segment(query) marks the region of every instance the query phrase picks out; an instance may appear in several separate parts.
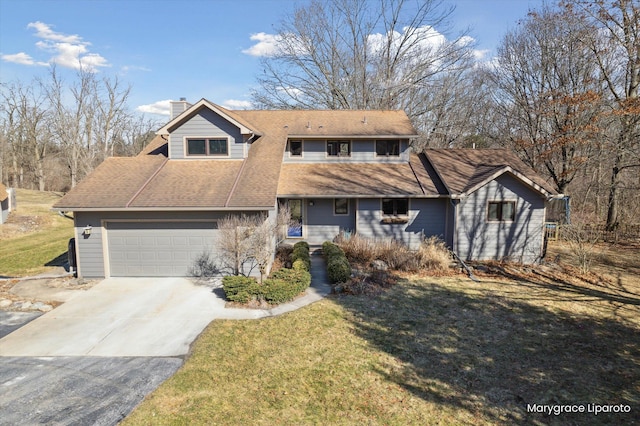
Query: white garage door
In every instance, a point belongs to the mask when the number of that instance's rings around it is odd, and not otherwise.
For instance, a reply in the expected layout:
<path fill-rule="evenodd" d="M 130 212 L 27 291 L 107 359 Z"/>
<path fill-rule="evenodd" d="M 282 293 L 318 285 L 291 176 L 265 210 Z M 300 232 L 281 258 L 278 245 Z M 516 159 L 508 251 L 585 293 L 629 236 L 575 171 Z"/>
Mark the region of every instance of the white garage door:
<path fill-rule="evenodd" d="M 107 227 L 110 276 L 117 276 L 145 277 L 154 276 L 188 276 L 190 270 L 198 256 L 205 252 L 212 253 L 216 236 L 216 222 L 108 222 Z"/>

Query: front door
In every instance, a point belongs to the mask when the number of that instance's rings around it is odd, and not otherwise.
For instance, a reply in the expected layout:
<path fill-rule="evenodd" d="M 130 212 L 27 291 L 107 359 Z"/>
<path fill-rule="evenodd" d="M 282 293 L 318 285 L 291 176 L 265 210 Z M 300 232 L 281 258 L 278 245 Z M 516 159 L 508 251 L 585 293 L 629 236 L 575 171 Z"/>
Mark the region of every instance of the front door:
<path fill-rule="evenodd" d="M 291 222 L 288 228 L 287 236 L 291 238 L 303 238 L 303 204 L 301 199 L 289 199 L 288 202 L 288 206 L 291 213 Z"/>

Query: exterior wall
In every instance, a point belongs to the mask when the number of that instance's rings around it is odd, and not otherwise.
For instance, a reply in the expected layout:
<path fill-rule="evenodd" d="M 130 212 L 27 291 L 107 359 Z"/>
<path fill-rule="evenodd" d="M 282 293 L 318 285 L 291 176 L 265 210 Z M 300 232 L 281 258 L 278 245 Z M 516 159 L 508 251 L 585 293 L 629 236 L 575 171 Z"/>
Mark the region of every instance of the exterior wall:
<path fill-rule="evenodd" d="M 8 197 L 1 201 L 0 202 L 0 224 L 2 224 L 7 220 L 9 212 L 9 199 Z"/>
<path fill-rule="evenodd" d="M 78 262 L 78 275 L 87 278 L 101 278 L 106 276 L 105 264 L 108 260 L 108 250 L 106 242 L 106 235 L 105 222 L 114 221 L 138 221 L 142 222 L 153 221 L 206 221 L 219 220 L 234 212 L 208 211 L 210 212 L 75 212 L 75 232 Z M 83 230 L 88 224 L 92 227 L 91 236 L 83 237 Z"/>
<path fill-rule="evenodd" d="M 332 241 L 342 230 L 354 232 L 356 225 L 355 219 L 356 215 L 355 211 L 356 199 L 349 199 L 349 211 L 348 215 L 334 215 L 334 199 L 313 199 L 313 206 L 309 205 L 309 200 L 305 200 L 306 210 L 306 224 L 303 224 L 303 234 L 307 242 L 311 244 L 321 244 L 326 240 Z"/>
<path fill-rule="evenodd" d="M 459 203 L 457 214 L 456 249 L 458 255 L 464 260 L 507 260 L 525 263 L 533 263 L 540 260 L 542 254 L 545 199 L 538 193 L 510 174 L 504 174 L 472 194 Z M 511 222 L 487 222 L 487 207 L 489 201 L 516 201 L 515 219 Z"/>
<path fill-rule="evenodd" d="M 396 157 L 375 156 L 375 139 L 367 140 L 363 140 L 357 139 L 351 140 L 351 157 L 328 157 L 326 153 L 326 145 L 327 139 L 303 139 L 303 156 L 290 157 L 288 144 L 284 154 L 284 162 L 300 163 L 311 162 L 407 162 L 409 159 L 409 150 L 408 141 L 404 140 L 400 141 L 400 155 Z"/>
<path fill-rule="evenodd" d="M 381 199 L 358 199 L 356 228 L 358 235 L 368 238 L 393 238 L 406 244 L 413 249 L 417 249 L 421 242 L 422 237 L 436 236 L 446 240 L 447 208 L 448 199 L 409 199 L 409 208 L 408 223 L 399 224 L 386 224 L 382 222 Z"/>
<path fill-rule="evenodd" d="M 173 131 L 169 137 L 169 157 L 175 159 L 192 158 L 185 156 L 185 137 L 204 138 L 208 137 L 213 138 L 219 137 L 229 138 L 229 157 L 192 157 L 195 159 L 241 159 L 245 157 L 245 151 L 249 148 L 245 144 L 238 128 L 210 110 L 205 108 L 201 110 L 189 120 Z"/>

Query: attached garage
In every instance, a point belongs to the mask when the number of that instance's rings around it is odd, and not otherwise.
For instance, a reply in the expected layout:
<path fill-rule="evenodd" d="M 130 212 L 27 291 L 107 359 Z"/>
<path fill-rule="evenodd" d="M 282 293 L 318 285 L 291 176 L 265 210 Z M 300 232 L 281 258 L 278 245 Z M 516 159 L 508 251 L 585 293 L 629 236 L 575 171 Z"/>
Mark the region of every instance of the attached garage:
<path fill-rule="evenodd" d="M 109 267 L 111 276 L 145 277 L 162 276 L 188 276 L 190 270 L 198 256 L 205 252 L 213 252 L 217 231 L 217 222 L 106 222 L 106 227 Z"/>

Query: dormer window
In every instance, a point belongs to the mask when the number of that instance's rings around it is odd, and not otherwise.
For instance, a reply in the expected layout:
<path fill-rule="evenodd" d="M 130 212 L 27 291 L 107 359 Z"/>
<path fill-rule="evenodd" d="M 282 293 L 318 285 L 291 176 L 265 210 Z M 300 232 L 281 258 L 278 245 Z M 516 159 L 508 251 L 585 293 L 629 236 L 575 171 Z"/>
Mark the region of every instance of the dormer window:
<path fill-rule="evenodd" d="M 351 153 L 351 141 L 347 140 L 328 140 L 327 143 L 327 156 L 333 157 L 334 156 L 345 157 L 349 157 Z"/>
<path fill-rule="evenodd" d="M 301 157 L 303 152 L 302 140 L 290 140 L 289 142 L 289 146 L 290 156 L 293 157 Z"/>
<path fill-rule="evenodd" d="M 190 138 L 186 140 L 186 150 L 188 156 L 229 156 L 229 141 L 225 138 Z"/>
<path fill-rule="evenodd" d="M 392 140 L 376 140 L 376 156 L 400 156 L 400 141 L 396 139 Z"/>

